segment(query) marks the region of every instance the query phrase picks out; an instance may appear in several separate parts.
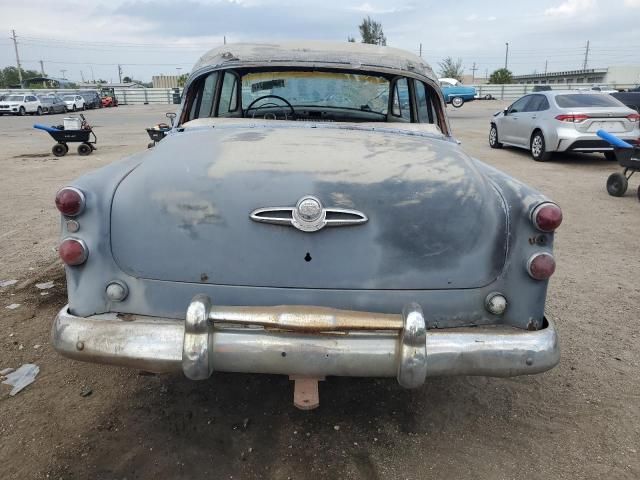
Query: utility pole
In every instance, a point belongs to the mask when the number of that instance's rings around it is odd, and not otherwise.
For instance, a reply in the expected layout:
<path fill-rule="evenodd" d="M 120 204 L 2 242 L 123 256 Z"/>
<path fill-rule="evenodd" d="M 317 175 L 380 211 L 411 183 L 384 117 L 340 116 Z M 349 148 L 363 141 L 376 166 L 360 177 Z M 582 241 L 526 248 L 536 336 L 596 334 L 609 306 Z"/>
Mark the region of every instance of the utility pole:
<path fill-rule="evenodd" d="M 225 46 L 227 42 L 226 41 L 226 36 L 227 35 L 223 36 L 223 44 L 225 44 Z"/>
<path fill-rule="evenodd" d="M 422 43 L 420 43 L 419 46 L 419 56 L 422 57 Z"/>
<path fill-rule="evenodd" d="M 548 66 L 548 60 L 546 60 L 545 63 L 545 68 L 544 72 L 545 76 L 547 74 Z"/>
<path fill-rule="evenodd" d="M 82 84 L 83 83 L 84 85 L 85 81 L 84 76 L 82 70 L 80 70 Z"/>
<path fill-rule="evenodd" d="M 17 39 L 16 35 L 15 30 L 12 30 L 12 35 L 11 39 L 13 40 L 16 58 L 16 60 L 20 85 L 22 87 L 23 85 L 22 70 L 21 68 L 19 56 L 17 44 Z"/>
<path fill-rule="evenodd" d="M 472 75 L 472 82 L 475 82 L 475 71 L 478 70 L 478 67 L 476 67 L 476 63 L 474 61 L 472 68 L 471 67 Z"/>
<path fill-rule="evenodd" d="M 119 83 L 122 83 L 122 69 L 120 64 L 118 64 L 118 71 L 119 79 Z"/>
<path fill-rule="evenodd" d="M 583 70 L 587 70 L 589 51 L 590 47 L 590 43 L 591 42 L 587 41 L 586 45 L 585 58 L 584 56 Z"/>
<path fill-rule="evenodd" d="M 60 71 L 62 75 L 62 79 L 66 79 L 66 78 L 65 74 L 67 70 L 65 69 L 61 69 Z"/>
<path fill-rule="evenodd" d="M 92 83 L 95 84 L 95 78 L 93 68 L 91 65 L 90 67 L 92 79 Z"/>
<path fill-rule="evenodd" d="M 45 75 L 43 63 L 43 60 L 40 60 L 39 62 L 40 64 L 41 70 L 41 74 L 44 78 Z"/>
<path fill-rule="evenodd" d="M 508 67 L 508 60 L 509 44 L 507 41 L 505 44 L 506 48 L 505 57 L 505 64 L 504 68 L 507 69 Z"/>

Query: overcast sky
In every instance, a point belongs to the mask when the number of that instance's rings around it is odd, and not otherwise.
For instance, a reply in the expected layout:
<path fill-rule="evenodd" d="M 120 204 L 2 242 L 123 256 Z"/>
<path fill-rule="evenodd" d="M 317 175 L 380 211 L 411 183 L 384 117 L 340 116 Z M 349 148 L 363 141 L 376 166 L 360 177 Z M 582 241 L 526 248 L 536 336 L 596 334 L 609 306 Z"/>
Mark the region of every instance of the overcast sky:
<path fill-rule="evenodd" d="M 438 62 L 445 56 L 461 57 L 467 74 L 476 62 L 476 77 L 504 66 L 505 42 L 509 42 L 509 68 L 517 74 L 544 71 L 546 60 L 550 71 L 582 68 L 587 39 L 591 46 L 589 67 L 640 64 L 640 0 L 550 0 L 484 1 L 454 0 L 436 2 L 403 0 L 324 0 L 320 3 L 297 0 L 124 0 L 93 1 L 87 0 L 0 0 L 0 22 L 4 35 L 0 42 L 0 67 L 16 64 L 13 43 L 8 39 L 11 29 L 16 29 L 23 68 L 40 70 L 39 60 L 43 60 L 45 73 L 60 78 L 62 68 L 70 80 L 100 78 L 118 82 L 117 64 L 122 64 L 124 74 L 147 82 L 155 74 L 188 73 L 198 57 L 208 49 L 221 44 L 225 35 L 228 42 L 310 39 L 345 41 L 350 34 L 359 40 L 358 23 L 367 15 L 382 23 L 389 45 L 418 53 L 419 45 L 423 44 L 423 57 L 438 71 Z"/>

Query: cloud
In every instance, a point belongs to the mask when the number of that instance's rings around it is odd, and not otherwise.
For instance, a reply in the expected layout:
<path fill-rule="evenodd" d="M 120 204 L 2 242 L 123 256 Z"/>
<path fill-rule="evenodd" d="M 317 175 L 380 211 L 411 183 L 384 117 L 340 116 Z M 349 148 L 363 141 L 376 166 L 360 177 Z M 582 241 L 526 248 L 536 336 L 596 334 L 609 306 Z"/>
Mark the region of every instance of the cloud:
<path fill-rule="evenodd" d="M 571 17 L 591 11 L 596 7 L 596 0 L 566 0 L 566 1 L 557 6 L 546 9 L 544 13 L 548 16 L 567 16 Z M 635 1 L 637 0 L 630 0 Z"/>
<path fill-rule="evenodd" d="M 357 6 L 348 8 L 351 10 L 367 14 L 386 14 L 402 12 L 413 10 L 415 7 L 408 5 L 397 7 L 389 7 L 385 8 L 383 7 L 375 6 L 367 2 L 365 2 Z"/>
<path fill-rule="evenodd" d="M 625 7 L 634 8 L 640 8 L 640 0 L 624 0 L 624 3 Z"/>

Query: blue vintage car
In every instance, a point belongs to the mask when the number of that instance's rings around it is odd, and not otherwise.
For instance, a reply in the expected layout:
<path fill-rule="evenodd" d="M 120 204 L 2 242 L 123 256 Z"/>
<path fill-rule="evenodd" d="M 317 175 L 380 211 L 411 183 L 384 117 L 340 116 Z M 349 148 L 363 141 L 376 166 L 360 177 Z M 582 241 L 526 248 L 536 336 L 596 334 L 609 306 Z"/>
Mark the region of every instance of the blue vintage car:
<path fill-rule="evenodd" d="M 466 102 L 474 100 L 476 95 L 476 89 L 473 87 L 463 85 L 458 81 L 454 79 L 442 78 L 439 81 L 445 102 L 449 103 L 456 108 L 459 108 Z"/>
<path fill-rule="evenodd" d="M 542 194 L 466 154 L 452 135 L 437 78 L 420 57 L 391 48 L 360 43 L 311 43 L 221 46 L 202 56 L 189 77 L 174 128 L 155 147 L 81 177 L 59 191 L 55 202 L 62 216 L 61 260 L 65 263 L 69 302 L 54 319 L 52 344 L 61 354 L 78 360 L 118 365 L 155 372 L 180 371 L 192 380 L 205 380 L 215 371 L 284 374 L 302 382 L 316 381 L 326 376 L 396 377 L 401 387 L 418 388 L 428 377 L 444 375 L 508 376 L 538 373 L 552 368 L 560 360 L 556 330 L 544 313 L 548 280 L 554 271 L 553 238 L 562 218 L 561 209 Z M 317 405 L 313 398 L 296 399 L 302 409 Z"/>

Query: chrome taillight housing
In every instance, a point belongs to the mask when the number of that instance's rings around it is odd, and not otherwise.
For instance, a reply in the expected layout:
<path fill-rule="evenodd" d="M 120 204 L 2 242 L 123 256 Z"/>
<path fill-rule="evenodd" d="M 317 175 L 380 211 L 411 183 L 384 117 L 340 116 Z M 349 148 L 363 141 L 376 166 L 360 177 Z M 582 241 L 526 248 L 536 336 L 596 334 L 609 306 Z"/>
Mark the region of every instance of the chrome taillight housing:
<path fill-rule="evenodd" d="M 81 239 L 71 237 L 67 237 L 61 242 L 58 249 L 59 256 L 64 263 L 69 266 L 75 266 L 83 264 L 87 260 L 89 252 L 87 246 Z"/>
<path fill-rule="evenodd" d="M 534 208 L 531 213 L 531 220 L 537 229 L 543 232 L 549 233 L 554 231 L 559 227 L 562 222 L 563 216 L 562 211 L 559 206 L 551 202 L 544 202 Z"/>
<path fill-rule="evenodd" d="M 547 252 L 535 253 L 530 257 L 527 263 L 527 271 L 532 278 L 536 280 L 547 280 L 555 273 L 556 263 L 553 255 Z"/>
<path fill-rule="evenodd" d="M 61 212 L 62 215 L 69 217 L 73 217 L 82 213 L 85 207 L 85 196 L 82 191 L 74 187 L 64 187 L 57 192 L 55 199 L 56 208 Z"/>

